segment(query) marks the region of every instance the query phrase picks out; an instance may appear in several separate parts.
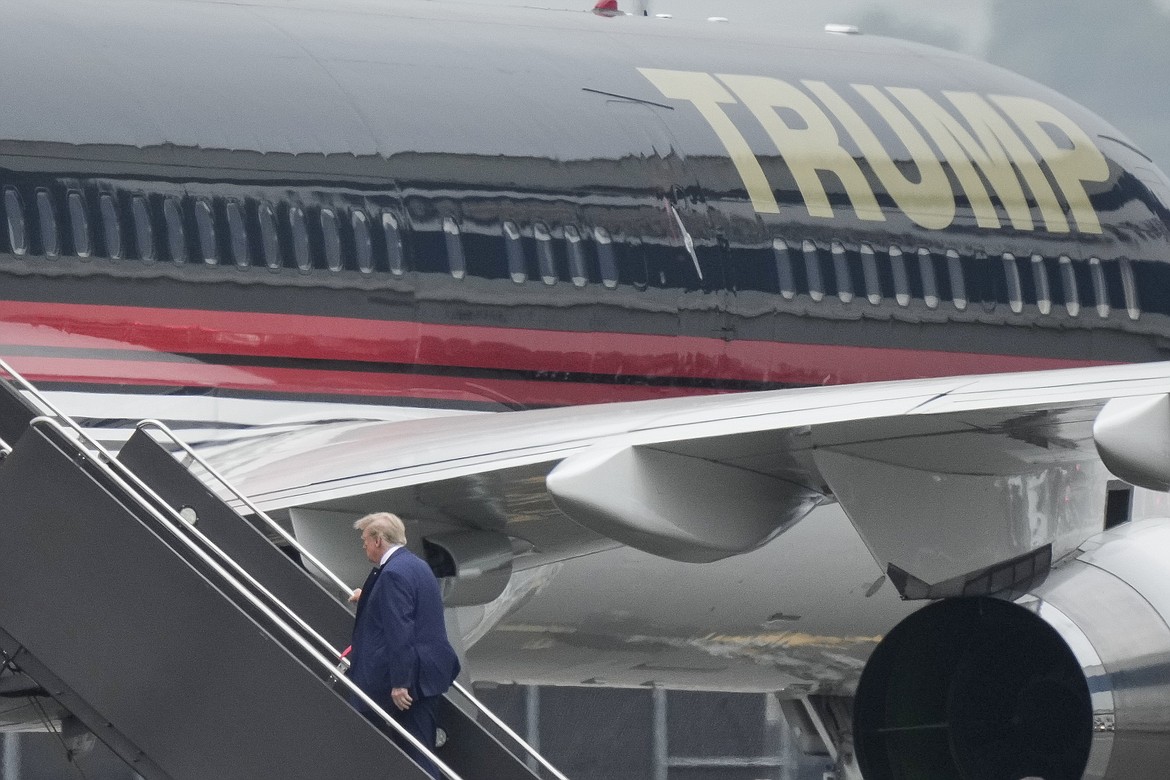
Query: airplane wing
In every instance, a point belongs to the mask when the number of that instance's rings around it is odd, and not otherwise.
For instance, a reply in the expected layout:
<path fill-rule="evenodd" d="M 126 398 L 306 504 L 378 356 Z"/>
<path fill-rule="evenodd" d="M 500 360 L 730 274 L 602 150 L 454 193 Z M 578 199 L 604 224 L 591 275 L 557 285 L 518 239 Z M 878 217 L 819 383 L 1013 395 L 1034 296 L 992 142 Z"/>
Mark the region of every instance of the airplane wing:
<path fill-rule="evenodd" d="M 1113 477 L 1102 461 L 1092 427 L 1106 401 L 1130 398 L 1114 429 L 1153 431 L 1150 415 L 1135 422 L 1133 410 L 1170 392 L 1170 363 L 1160 363 L 838 386 L 393 422 L 336 424 L 304 429 L 215 454 L 213 463 L 263 510 L 290 515 L 300 534 L 329 525 L 351 532 L 337 520 L 387 508 L 418 522 L 422 535 L 448 552 L 455 567 L 476 576 L 495 566 L 524 569 L 624 544 L 676 560 L 703 562 L 750 551 L 781 534 L 822 503 L 840 502 L 883 569 L 908 575 L 914 583 L 939 583 L 980 573 L 987 578 L 1022 576 L 992 568 L 1045 551 L 1045 562 L 1062 557 L 1102 527 L 1107 489 Z M 1116 437 L 1123 452 L 1140 461 L 1150 439 Z"/>

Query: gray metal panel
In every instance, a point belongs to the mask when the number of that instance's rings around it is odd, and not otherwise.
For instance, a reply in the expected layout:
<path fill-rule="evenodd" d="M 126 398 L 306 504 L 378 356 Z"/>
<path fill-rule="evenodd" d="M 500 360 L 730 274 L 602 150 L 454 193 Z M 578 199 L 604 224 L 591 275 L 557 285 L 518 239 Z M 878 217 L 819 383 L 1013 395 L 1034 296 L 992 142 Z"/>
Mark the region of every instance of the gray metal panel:
<path fill-rule="evenodd" d="M 439 722 L 448 735 L 448 742 L 437 752 L 440 758 L 465 778 L 491 778 L 495 780 L 529 780 L 539 776 L 514 756 L 493 736 L 489 733 L 488 728 L 477 722 L 453 702 L 453 694 L 449 694 L 439 701 L 438 714 Z"/>
<path fill-rule="evenodd" d="M 117 728 L 84 702 L 56 675 L 20 646 L 14 638 L 0 628 L 0 649 L 12 659 L 28 678 L 35 680 L 42 690 L 36 696 L 45 696 L 45 690 L 51 690 L 58 703 L 70 712 L 140 776 L 146 780 L 173 780 L 170 776 L 159 767 Z M 29 706 L 38 708 L 39 713 L 44 713 L 42 700 L 29 698 Z"/>
<path fill-rule="evenodd" d="M 5 381 L 0 381 L 0 438 L 13 447 L 27 427 L 30 420 L 40 414 L 20 393 L 14 386 Z"/>
<path fill-rule="evenodd" d="M 29 430 L 0 469 L 0 593 L 0 625 L 69 686 L 71 690 L 177 780 L 289 778 L 294 777 L 425 777 L 421 770 L 279 643 L 280 639 L 234 605 L 207 577 L 176 555 L 164 541 L 37 430 Z"/>
<path fill-rule="evenodd" d="M 245 521 L 217 497 L 193 474 L 143 431 L 137 431 L 119 451 L 118 459 L 130 468 L 175 509 L 188 505 L 197 512 L 197 528 L 310 625 L 339 651 L 350 643 L 354 619 L 348 610 L 255 527 Z"/>

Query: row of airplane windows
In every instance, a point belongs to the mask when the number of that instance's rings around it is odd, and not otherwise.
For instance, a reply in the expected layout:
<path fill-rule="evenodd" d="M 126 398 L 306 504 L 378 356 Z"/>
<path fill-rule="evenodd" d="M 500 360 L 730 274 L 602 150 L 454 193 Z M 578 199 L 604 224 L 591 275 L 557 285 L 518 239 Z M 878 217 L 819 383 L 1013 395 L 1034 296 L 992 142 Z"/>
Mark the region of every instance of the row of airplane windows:
<path fill-rule="evenodd" d="M 884 274 L 891 278 L 885 288 L 893 287 L 893 299 L 899 307 L 907 307 L 915 296 L 929 309 L 938 309 L 945 299 L 958 311 L 966 311 L 972 300 L 967 284 L 969 274 L 959 253 L 951 248 L 940 254 L 921 247 L 909 255 L 894 245 L 879 252 L 864 243 L 852 254 L 839 241 L 831 241 L 828 252 L 834 285 L 826 285 L 825 252 L 812 241 L 804 240 L 798 250 L 782 239 L 773 241 L 781 296 L 792 301 L 803 289 L 816 302 L 834 294 L 844 304 L 860 296 L 877 306 L 884 300 L 880 278 Z M 1093 257 L 1084 263 L 1063 255 L 1053 261 L 1037 253 L 1021 259 L 1008 252 L 995 259 L 983 257 L 973 259 L 985 268 L 986 275 L 1002 272 L 997 281 L 1004 287 L 1006 302 L 1014 314 L 1022 313 L 1026 304 L 1034 304 L 1041 315 L 1050 315 L 1056 306 L 1062 306 L 1069 316 L 1078 317 L 1087 299 L 1101 318 L 1108 318 L 1113 307 L 1110 286 L 1119 286 L 1124 308 L 1129 318 L 1137 320 L 1141 313 L 1133 264 L 1124 258 L 1110 264 Z M 804 272 L 805 284 L 797 283 L 797 269 Z M 1110 285 L 1110 275 L 1115 277 L 1118 285 Z M 858 256 L 859 262 L 851 262 L 850 254 Z"/>
<path fill-rule="evenodd" d="M 35 189 L 31 211 L 17 187 L 4 187 L 3 202 L 10 251 L 19 256 L 36 252 L 50 258 L 61 256 L 125 258 L 266 267 L 275 271 L 289 266 L 302 272 L 355 270 L 366 275 L 381 269 L 400 277 L 409 269 L 400 217 L 388 210 L 371 216 L 361 208 L 339 209 L 220 198 L 97 193 L 95 200 L 76 188 L 64 192 L 63 201 L 45 188 Z M 1087 304 L 1105 319 L 1112 309 L 1109 274 L 1113 276 L 1129 318 L 1141 316 L 1133 267 L 1129 261 L 1074 260 L 1064 255 L 1054 260 L 1035 255 L 1022 259 L 1006 253 L 996 260 L 978 257 L 978 271 L 954 250 L 939 252 L 923 248 L 907 253 L 897 246 L 875 248 L 865 244 L 847 250 L 842 242 L 832 241 L 827 248 L 809 240 L 794 243 L 778 238 L 773 241 L 774 289 L 787 301 L 803 294 L 816 303 L 832 297 L 847 305 L 860 298 L 877 307 L 888 299 L 905 308 L 915 299 L 936 310 L 946 301 L 957 311 L 966 311 L 971 302 L 968 279 L 993 273 L 1011 312 L 1021 314 L 1028 303 L 1047 316 L 1058 306 L 1075 318 Z M 580 288 L 596 281 L 609 290 L 619 285 L 619 259 L 613 236 L 604 228 L 565 224 L 554 230 L 539 221 L 525 228 L 506 220 L 501 231 L 508 278 L 520 285 L 536 277 L 551 287 L 562 280 L 561 268 L 567 266 L 567 281 Z M 458 280 L 468 275 L 467 239 L 455 218 L 446 215 L 440 222 L 446 273 Z M 526 258 L 535 254 L 534 276 Z"/>
<path fill-rule="evenodd" d="M 311 210 L 298 205 L 274 205 L 264 200 L 251 204 L 231 199 L 161 197 L 133 194 L 126 201 L 109 192 L 98 193 L 96 215 L 82 190 L 67 191 L 63 210 L 48 189 L 36 189 L 34 211 L 30 213 L 18 188 L 5 187 L 3 200 L 11 253 L 18 255 L 30 254 L 34 240 L 39 238 L 39 253 L 51 258 L 69 254 L 83 258 L 102 256 L 114 259 L 170 260 L 177 263 L 200 261 L 211 266 L 229 262 L 243 268 L 259 265 L 276 271 L 289 266 L 308 273 L 318 266 L 313 256 L 323 257 L 323 269 L 337 273 L 350 268 L 369 275 L 382 266 L 395 276 L 402 276 L 408 268 L 399 216 L 387 210 L 375 216 L 376 226 L 364 209 L 349 209 L 348 218 L 329 206 Z M 607 289 L 618 286 L 617 260 L 609 232 L 601 227 L 586 229 L 564 224 L 557 232 L 563 236 L 572 283 L 580 288 L 588 284 L 586 240 L 593 240 L 601 282 Z M 539 222 L 530 226 L 540 279 L 549 286 L 559 282 L 553 230 Z M 443 217 L 441 226 L 449 275 L 460 280 L 467 274 L 467 256 L 460 224 L 452 217 Z M 520 226 L 508 220 L 502 226 L 510 279 L 520 284 L 529 278 Z"/>

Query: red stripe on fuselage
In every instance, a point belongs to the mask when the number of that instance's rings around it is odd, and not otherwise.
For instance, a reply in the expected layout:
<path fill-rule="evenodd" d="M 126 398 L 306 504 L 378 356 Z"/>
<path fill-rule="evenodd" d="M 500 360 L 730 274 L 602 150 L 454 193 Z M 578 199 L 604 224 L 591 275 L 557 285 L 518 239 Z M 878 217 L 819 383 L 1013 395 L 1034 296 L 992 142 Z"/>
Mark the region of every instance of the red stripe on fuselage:
<path fill-rule="evenodd" d="M 742 381 L 781 385 L 810 385 L 1071 367 L 1102 363 L 1095 361 L 908 349 L 771 342 L 670 335 L 567 331 L 371 320 L 328 316 L 49 303 L 7 302 L 0 304 L 0 342 L 16 346 L 53 348 L 116 349 L 207 356 L 210 363 L 217 356 L 306 359 L 434 367 L 461 368 L 590 375 L 595 380 L 610 376 Z M 191 384 L 193 372 L 181 362 L 153 363 L 149 369 L 137 361 L 123 361 L 107 381 L 135 382 L 141 372 L 141 383 Z M 585 380 L 592 400 L 619 400 L 705 391 L 699 388 L 656 388 Z M 309 376 L 346 377 L 332 392 L 342 395 L 363 392 L 388 381 L 382 371 L 361 378 L 360 372 L 307 369 L 288 385 L 325 383 Z M 447 393 L 453 383 L 461 387 L 517 381 L 535 388 L 575 384 L 571 379 L 497 380 L 416 375 L 409 381 L 417 387 Z M 294 369 L 245 369 L 241 371 L 274 379 Z M 88 364 L 84 373 L 102 374 L 102 369 Z M 398 373 L 395 393 L 409 375 Z M 64 378 L 42 373 L 42 379 L 70 381 Z M 197 387 L 229 382 L 195 381 Z"/>
<path fill-rule="evenodd" d="M 213 388 L 253 393 L 267 396 L 300 395 L 349 397 L 435 401 L 485 406 L 564 406 L 605 402 L 642 400 L 697 394 L 694 388 L 527 380 L 483 379 L 384 372 L 354 372 L 329 370 L 226 366 L 196 362 L 159 362 L 95 358 L 57 358 L 19 355 L 8 360 L 18 372 L 34 383 L 121 385 L 155 387 Z"/>

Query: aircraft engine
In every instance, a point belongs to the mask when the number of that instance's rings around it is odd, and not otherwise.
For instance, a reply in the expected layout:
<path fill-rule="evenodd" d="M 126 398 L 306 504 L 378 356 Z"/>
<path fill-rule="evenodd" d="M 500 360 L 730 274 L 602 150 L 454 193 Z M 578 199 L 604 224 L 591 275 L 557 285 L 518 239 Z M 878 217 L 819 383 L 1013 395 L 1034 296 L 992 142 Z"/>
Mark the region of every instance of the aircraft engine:
<path fill-rule="evenodd" d="M 934 780 L 1111 779 L 1162 776 L 1170 760 L 1170 519 L 1135 522 L 1101 534 L 1082 547 L 1077 557 L 1053 569 L 1044 582 L 1016 601 L 986 597 L 945 599 L 910 615 L 884 638 L 871 657 L 860 680 L 854 707 L 854 740 L 860 767 L 866 780 Z"/>

